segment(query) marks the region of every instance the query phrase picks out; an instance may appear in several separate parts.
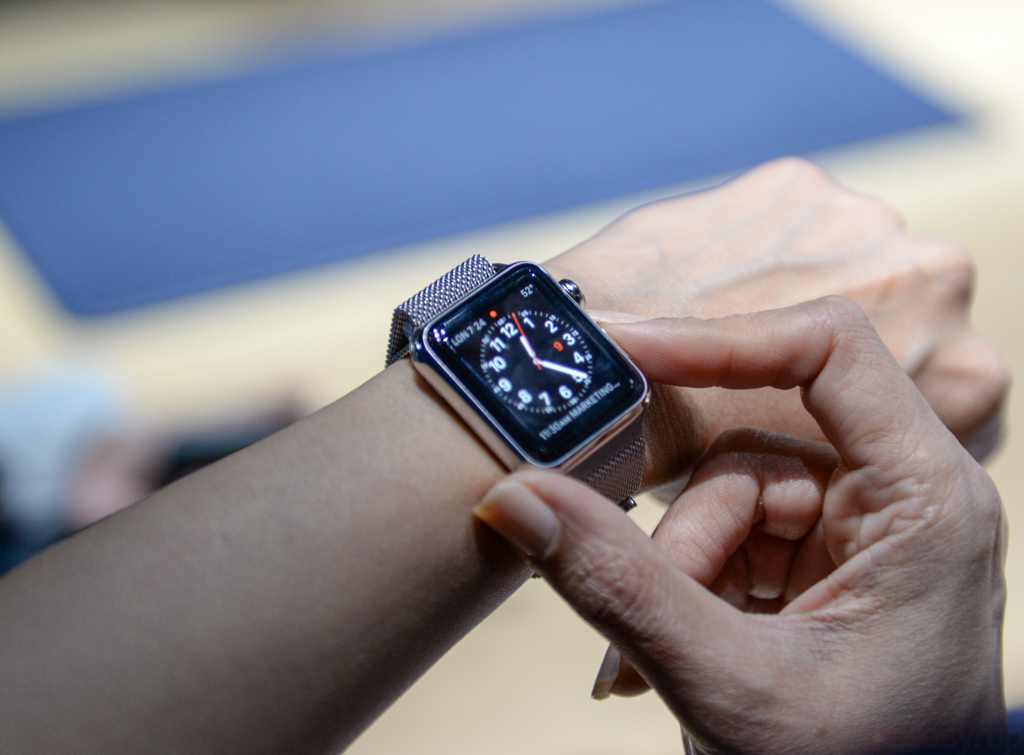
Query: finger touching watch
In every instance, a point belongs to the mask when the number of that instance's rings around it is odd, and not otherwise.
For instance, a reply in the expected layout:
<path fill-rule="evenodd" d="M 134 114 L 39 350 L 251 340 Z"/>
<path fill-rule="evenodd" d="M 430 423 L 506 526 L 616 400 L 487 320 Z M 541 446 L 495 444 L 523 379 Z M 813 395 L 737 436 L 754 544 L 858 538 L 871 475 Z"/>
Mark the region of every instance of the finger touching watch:
<path fill-rule="evenodd" d="M 524 262 L 497 267 L 477 254 L 399 306 L 394 313 L 386 365 L 409 354 L 415 368 L 510 471 L 524 464 L 559 470 L 579 479 L 627 509 L 634 507 L 631 496 L 641 488 L 644 453 L 642 419 L 649 395 L 647 380 L 629 358 L 582 310 L 583 295 L 572 281 L 557 281 L 539 265 Z"/>

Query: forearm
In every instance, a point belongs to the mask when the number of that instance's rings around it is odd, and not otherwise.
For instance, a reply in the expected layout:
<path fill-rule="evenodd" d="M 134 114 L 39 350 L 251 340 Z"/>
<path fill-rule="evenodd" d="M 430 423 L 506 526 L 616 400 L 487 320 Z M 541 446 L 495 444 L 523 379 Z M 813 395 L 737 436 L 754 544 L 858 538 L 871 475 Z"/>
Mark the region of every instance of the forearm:
<path fill-rule="evenodd" d="M 328 752 L 351 740 L 450 646 L 527 577 L 520 562 L 485 528 L 474 528 L 469 509 L 503 472 L 498 463 L 416 376 L 407 360 L 385 371 L 348 396 L 289 429 L 181 481 L 52 549 L 0 581 L 0 662 L 5 679 L 0 696 L 0 751 Z"/>

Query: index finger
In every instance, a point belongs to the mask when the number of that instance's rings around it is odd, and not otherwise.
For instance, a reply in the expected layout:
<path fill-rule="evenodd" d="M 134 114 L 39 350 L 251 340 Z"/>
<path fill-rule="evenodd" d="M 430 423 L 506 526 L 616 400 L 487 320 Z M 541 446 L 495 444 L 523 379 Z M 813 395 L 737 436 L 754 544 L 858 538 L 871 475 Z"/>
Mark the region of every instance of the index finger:
<path fill-rule="evenodd" d="M 782 309 L 710 320 L 665 318 L 626 324 L 608 324 L 603 326 L 652 381 L 679 386 L 744 389 L 768 387 L 783 389 L 800 387 L 804 405 L 850 469 L 870 467 L 887 470 L 921 454 L 924 439 L 948 436 L 948 432 L 877 334 L 860 307 L 843 297 L 828 297 Z"/>

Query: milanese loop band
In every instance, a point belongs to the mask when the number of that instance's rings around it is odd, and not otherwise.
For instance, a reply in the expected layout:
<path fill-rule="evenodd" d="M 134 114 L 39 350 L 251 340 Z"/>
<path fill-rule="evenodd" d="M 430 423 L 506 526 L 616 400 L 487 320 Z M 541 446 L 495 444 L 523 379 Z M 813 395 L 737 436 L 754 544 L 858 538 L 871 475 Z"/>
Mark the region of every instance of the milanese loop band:
<path fill-rule="evenodd" d="M 645 446 L 643 435 L 638 435 L 624 447 L 605 461 L 600 467 L 581 478 L 583 482 L 611 500 L 618 502 L 625 501 L 641 489 Z"/>
<path fill-rule="evenodd" d="M 386 367 L 408 354 L 410 338 L 415 331 L 495 276 L 496 267 L 481 255 L 474 255 L 397 307 L 393 316 L 386 360 Z M 645 446 L 642 434 L 642 415 L 611 439 L 589 458 L 568 473 L 628 510 L 634 505 L 630 497 L 641 488 Z"/>
<path fill-rule="evenodd" d="M 474 255 L 397 307 L 394 312 L 385 367 L 408 354 L 409 338 L 413 331 L 496 275 L 494 266 L 482 255 Z"/>

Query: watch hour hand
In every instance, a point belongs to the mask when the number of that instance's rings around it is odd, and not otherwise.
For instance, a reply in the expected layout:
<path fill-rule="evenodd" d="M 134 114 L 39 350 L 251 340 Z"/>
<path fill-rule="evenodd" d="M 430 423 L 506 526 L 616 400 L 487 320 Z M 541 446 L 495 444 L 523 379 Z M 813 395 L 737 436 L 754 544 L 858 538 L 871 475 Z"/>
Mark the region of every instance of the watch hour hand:
<path fill-rule="evenodd" d="M 528 339 L 525 334 L 520 336 L 520 341 L 526 351 L 529 355 L 535 362 L 538 361 L 537 355 L 534 349 L 530 343 Z"/>

